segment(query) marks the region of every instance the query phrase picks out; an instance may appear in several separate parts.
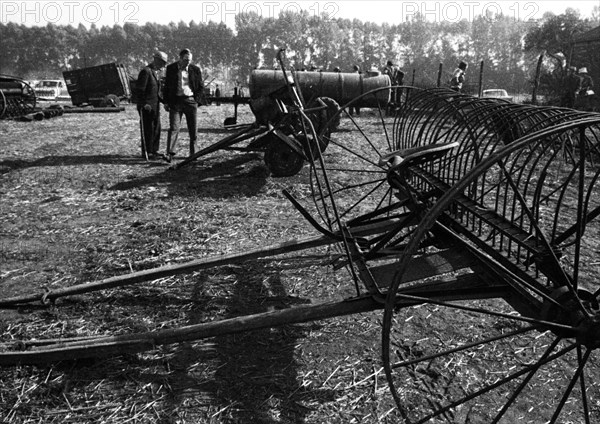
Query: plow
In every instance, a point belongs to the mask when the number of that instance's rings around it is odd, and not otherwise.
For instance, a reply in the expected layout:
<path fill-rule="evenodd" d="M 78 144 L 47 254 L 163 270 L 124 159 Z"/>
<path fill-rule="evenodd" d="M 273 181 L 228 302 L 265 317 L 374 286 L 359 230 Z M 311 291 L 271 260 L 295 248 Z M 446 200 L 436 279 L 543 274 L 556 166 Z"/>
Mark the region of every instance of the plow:
<path fill-rule="evenodd" d="M 0 366 L 12 366 L 118 355 L 153 350 L 157 346 L 371 311 L 381 311 L 381 362 L 398 411 L 407 422 L 452 422 L 467 409 L 472 422 L 599 422 L 600 400 L 598 350 L 600 346 L 600 244 L 600 115 L 568 109 L 520 105 L 500 100 L 476 98 L 444 89 L 401 87 L 402 101 L 391 115 L 387 111 L 390 86 L 367 91 L 327 116 L 325 104 L 308 107 L 292 83 L 284 87 L 294 99 L 292 105 L 270 104 L 267 111 L 280 110 L 282 115 L 266 117 L 255 130 L 277 138 L 277 144 L 286 147 L 271 154 L 288 168 L 290 151 L 309 164 L 311 197 L 299 200 L 286 191 L 285 196 L 315 231 L 314 237 L 291 240 L 245 252 L 198 259 L 20 297 L 0 299 L 0 308 L 10 308 L 33 303 L 54 304 L 60 298 L 252 261 L 269 259 L 328 246 L 336 252 L 327 266 L 344 275 L 355 294 L 351 297 L 209 322 L 142 333 L 9 342 L 0 343 Z M 345 133 L 332 131 L 342 116 L 362 140 L 349 142 Z M 367 103 L 374 105 L 370 117 L 357 119 L 348 112 L 353 105 Z M 445 393 L 433 393 L 421 376 L 444 378 Z M 454 363 L 474 372 L 451 373 Z M 427 328 L 416 336 L 411 328 Z M 541 384 L 549 390 L 533 390 Z"/>

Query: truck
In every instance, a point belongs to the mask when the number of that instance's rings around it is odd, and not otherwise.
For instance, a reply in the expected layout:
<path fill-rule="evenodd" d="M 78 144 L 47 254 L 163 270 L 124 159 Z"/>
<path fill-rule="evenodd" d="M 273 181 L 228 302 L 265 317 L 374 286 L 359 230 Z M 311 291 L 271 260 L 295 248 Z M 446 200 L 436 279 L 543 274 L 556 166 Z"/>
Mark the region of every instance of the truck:
<path fill-rule="evenodd" d="M 43 79 L 36 83 L 34 87 L 35 92 L 38 99 L 45 100 L 51 100 L 68 99 L 69 95 L 66 84 L 63 80 L 55 79 Z"/>
<path fill-rule="evenodd" d="M 62 72 L 67 86 L 73 105 L 80 106 L 87 104 L 96 107 L 118 107 L 121 100 L 130 100 L 132 95 L 130 83 L 130 76 L 123 64 L 111 63 Z"/>

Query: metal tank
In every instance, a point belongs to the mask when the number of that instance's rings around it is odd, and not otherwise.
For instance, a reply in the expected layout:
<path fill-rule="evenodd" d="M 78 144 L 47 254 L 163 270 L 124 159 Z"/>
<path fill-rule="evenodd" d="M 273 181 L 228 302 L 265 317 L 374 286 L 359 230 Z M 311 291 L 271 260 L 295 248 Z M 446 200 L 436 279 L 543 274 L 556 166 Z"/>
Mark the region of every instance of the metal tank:
<path fill-rule="evenodd" d="M 295 74 L 297 83 L 306 101 L 314 97 L 330 97 L 342 105 L 369 91 L 392 86 L 388 75 L 382 75 L 369 77 L 362 74 L 352 73 L 299 71 Z M 276 70 L 253 70 L 249 78 L 249 90 L 251 99 L 263 97 L 274 93 L 284 87 L 284 76 L 282 71 Z M 365 96 L 358 105 L 362 107 L 375 107 L 390 102 L 390 90 L 381 90 L 372 96 Z M 283 96 L 288 93 L 283 90 Z"/>

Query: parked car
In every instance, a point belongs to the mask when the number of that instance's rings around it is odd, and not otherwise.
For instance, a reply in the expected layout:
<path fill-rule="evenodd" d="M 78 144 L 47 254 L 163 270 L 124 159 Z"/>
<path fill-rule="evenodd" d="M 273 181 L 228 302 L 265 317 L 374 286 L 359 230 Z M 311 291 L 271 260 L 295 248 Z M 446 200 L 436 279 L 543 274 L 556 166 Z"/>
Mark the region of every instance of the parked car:
<path fill-rule="evenodd" d="M 485 89 L 487 90 L 483 90 L 482 97 L 491 98 L 501 99 L 509 101 L 513 101 L 513 97 L 508 95 L 507 91 L 503 89 Z"/>
<path fill-rule="evenodd" d="M 45 100 L 70 99 L 69 93 L 67 89 L 66 83 L 62 80 L 40 80 L 34 88 L 36 95 L 39 99 Z"/>

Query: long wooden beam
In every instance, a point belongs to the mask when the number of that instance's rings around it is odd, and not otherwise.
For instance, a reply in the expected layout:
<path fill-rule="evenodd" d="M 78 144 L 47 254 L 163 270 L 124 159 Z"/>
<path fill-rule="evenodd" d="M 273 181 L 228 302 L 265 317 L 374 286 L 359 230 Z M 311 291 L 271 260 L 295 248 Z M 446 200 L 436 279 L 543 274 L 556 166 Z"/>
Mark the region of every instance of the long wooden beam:
<path fill-rule="evenodd" d="M 262 258 L 333 244 L 338 241 L 326 236 L 319 236 L 298 240 L 292 240 L 241 253 L 231 254 L 199 259 L 179 264 L 174 264 L 112 277 L 101 280 L 53 290 L 48 290 L 34 294 L 4 299 L 0 299 L 0 308 L 41 301 L 46 303 L 62 297 L 81 294 L 154 280 L 174 275 L 185 274 L 218 266 L 229 265 Z M 398 220 L 394 219 L 380 223 L 358 227 L 352 230 L 352 234 L 357 237 L 384 232 L 398 224 Z"/>
<path fill-rule="evenodd" d="M 51 345 L 36 346 L 35 341 L 29 346 L 27 342 L 21 342 L 17 345 L 20 350 L 0 352 L 0 366 L 27 365 L 44 364 L 67 360 L 104 357 L 135 353 L 150 350 L 159 345 L 176 343 L 279 326 L 289 324 L 294 324 L 371 311 L 382 308 L 384 303 L 369 296 L 334 302 L 317 304 L 255 314 L 170 329 L 128 335 L 110 336 L 91 339 L 60 340 Z"/>

